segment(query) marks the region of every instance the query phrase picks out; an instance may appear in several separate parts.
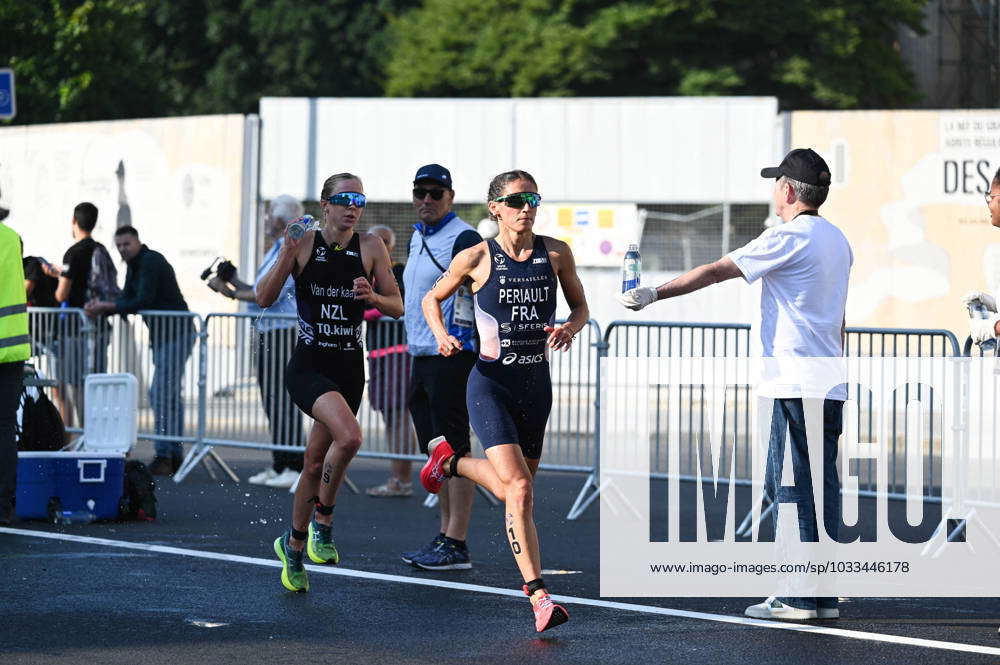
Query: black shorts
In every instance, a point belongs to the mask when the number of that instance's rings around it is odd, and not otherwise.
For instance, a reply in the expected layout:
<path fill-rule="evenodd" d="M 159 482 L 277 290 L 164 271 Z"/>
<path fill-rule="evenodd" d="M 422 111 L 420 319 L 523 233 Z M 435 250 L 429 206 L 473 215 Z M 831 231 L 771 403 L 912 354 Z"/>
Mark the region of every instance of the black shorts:
<path fill-rule="evenodd" d="M 552 399 L 552 389 L 548 363 L 531 366 L 527 369 L 505 366 L 497 363 L 478 363 L 470 375 L 467 394 L 468 409 L 472 416 L 472 426 L 484 449 L 503 444 L 519 444 L 526 459 L 536 460 L 541 458 L 544 435 L 551 409 Z"/>
<path fill-rule="evenodd" d="M 457 453 L 467 454 L 470 449 L 469 415 L 466 403 L 466 389 L 469 375 L 477 359 L 477 354 L 469 351 L 462 351 L 454 356 L 419 356 L 413 358 L 409 407 L 421 452 L 426 454 L 430 440 L 443 435 Z"/>
<path fill-rule="evenodd" d="M 359 352 L 320 352 L 300 343 L 295 348 L 285 370 L 285 387 L 297 407 L 312 418 L 312 408 L 318 398 L 328 392 L 340 393 L 356 417 L 360 407 L 365 381 L 363 353 Z"/>

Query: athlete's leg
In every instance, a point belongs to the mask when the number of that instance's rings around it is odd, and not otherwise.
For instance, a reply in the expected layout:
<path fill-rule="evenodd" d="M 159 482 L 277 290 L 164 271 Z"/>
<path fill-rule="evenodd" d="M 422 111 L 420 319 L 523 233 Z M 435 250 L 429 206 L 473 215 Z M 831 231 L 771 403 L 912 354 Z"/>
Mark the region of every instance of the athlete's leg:
<path fill-rule="evenodd" d="M 328 429 L 320 422 L 316 420 L 310 431 L 304 456 L 304 466 L 294 496 L 293 502 L 292 523 L 293 531 L 306 532 L 314 507 L 313 498 L 317 496 L 323 462 L 332 442 L 332 437 Z M 305 544 L 305 539 L 297 539 L 291 536 L 288 541 L 290 547 L 296 550 L 302 550 Z"/>
<path fill-rule="evenodd" d="M 445 533 L 447 537 L 460 541 L 465 541 L 471 519 L 472 505 L 474 497 L 474 483 L 466 478 L 450 478 L 446 484 L 451 486 L 448 492 L 448 519 L 446 524 Z"/>
<path fill-rule="evenodd" d="M 540 458 L 537 459 L 525 458 L 525 461 L 528 467 L 532 477 L 533 479 L 537 473 L 538 468 L 540 463 Z"/>
<path fill-rule="evenodd" d="M 450 519 L 449 482 L 445 481 L 438 493 L 438 504 L 440 516 L 440 532 L 446 535 Z"/>
<path fill-rule="evenodd" d="M 490 491 L 501 501 L 506 501 L 505 486 L 498 476 L 492 462 L 488 459 L 465 457 L 460 457 L 457 463 L 457 470 L 460 477 L 466 478 Z M 451 457 L 444 464 L 445 473 L 450 473 L 451 465 Z M 455 480 L 451 478 L 443 485 L 442 489 Z"/>
<path fill-rule="evenodd" d="M 337 492 L 342 482 L 348 465 L 360 448 L 362 441 L 360 426 L 344 397 L 339 392 L 327 392 L 317 399 L 312 408 L 312 416 L 322 424 L 332 437 L 333 441 L 322 460 L 319 476 L 319 488 L 316 494 L 323 505 L 329 506 L 335 503 Z M 332 515 L 321 515 L 317 512 L 316 519 L 318 523 L 328 525 L 332 523 Z"/>
<path fill-rule="evenodd" d="M 541 577 L 540 555 L 537 534 L 533 518 L 533 479 L 531 471 L 518 444 L 502 444 L 489 447 L 486 451 L 487 458 L 492 465 L 503 488 L 505 499 L 505 529 L 516 563 L 526 583 Z M 547 593 L 544 588 L 539 588 L 532 596 L 532 601 L 541 594 Z M 463 472 L 459 463 L 459 474 Z"/>

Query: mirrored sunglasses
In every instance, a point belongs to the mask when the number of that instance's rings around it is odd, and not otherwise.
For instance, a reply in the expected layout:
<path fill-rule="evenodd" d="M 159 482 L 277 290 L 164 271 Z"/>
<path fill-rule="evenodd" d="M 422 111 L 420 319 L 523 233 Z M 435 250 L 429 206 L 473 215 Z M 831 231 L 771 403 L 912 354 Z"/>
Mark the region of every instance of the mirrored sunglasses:
<path fill-rule="evenodd" d="M 347 207 L 352 205 L 358 208 L 364 208 L 366 205 L 366 199 L 365 195 L 357 192 L 341 192 L 328 197 L 327 202 L 333 205 L 337 205 Z"/>

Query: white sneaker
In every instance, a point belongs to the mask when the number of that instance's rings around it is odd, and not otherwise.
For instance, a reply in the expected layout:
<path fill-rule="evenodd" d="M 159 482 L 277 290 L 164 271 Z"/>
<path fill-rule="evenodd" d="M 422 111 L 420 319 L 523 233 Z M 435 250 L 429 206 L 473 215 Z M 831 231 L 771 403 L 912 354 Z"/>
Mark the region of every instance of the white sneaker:
<path fill-rule="evenodd" d="M 248 478 L 248 482 L 251 484 L 260 485 L 264 485 L 268 481 L 274 478 L 278 475 L 273 469 L 273 468 L 269 466 L 257 474 L 256 474 Z"/>
<path fill-rule="evenodd" d="M 782 603 L 774 597 L 770 597 L 762 603 L 750 606 L 745 611 L 745 615 L 749 617 L 763 619 L 794 620 L 808 620 L 818 618 L 816 610 L 799 609 Z M 837 610 L 827 610 L 827 612 L 835 611 Z"/>
<path fill-rule="evenodd" d="M 291 469 L 286 468 L 286 469 L 272 478 L 264 482 L 264 485 L 274 488 L 290 488 L 298 479 L 299 473 Z"/>

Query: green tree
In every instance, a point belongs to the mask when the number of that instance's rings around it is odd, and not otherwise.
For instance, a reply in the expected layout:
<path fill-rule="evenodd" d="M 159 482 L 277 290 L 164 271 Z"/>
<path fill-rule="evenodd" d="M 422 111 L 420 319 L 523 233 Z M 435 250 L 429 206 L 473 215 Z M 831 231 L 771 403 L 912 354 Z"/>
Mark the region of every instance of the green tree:
<path fill-rule="evenodd" d="M 3 0 L 0 4 L 0 65 L 13 67 L 17 79 L 18 109 L 17 124 L 191 114 L 256 112 L 260 96 L 378 96 L 383 91 L 382 59 L 387 49 L 385 30 L 393 15 L 415 6 L 418 0 L 331 0 L 310 4 L 295 0 L 172 0 L 168 2 L 129 0 Z"/>
<path fill-rule="evenodd" d="M 849 108 L 905 106 L 917 100 L 913 79 L 894 47 L 894 33 L 901 24 L 920 31 L 926 0 L 802 0 L 798 3 L 750 2 L 743 0 L 655 0 L 608 3 L 589 0 L 427 0 L 422 7 L 411 10 L 392 24 L 392 50 L 386 62 L 386 94 L 403 96 L 670 95 L 776 95 L 784 108 Z"/>
<path fill-rule="evenodd" d="M 145 115 L 162 103 L 161 82 L 150 74 L 151 65 L 146 51 L 143 29 L 144 3 L 127 0 L 4 0 L 0 5 L 0 64 L 14 69 L 16 78 L 17 112 L 16 123 L 29 123 L 88 120 Z"/>
<path fill-rule="evenodd" d="M 382 92 L 381 55 L 386 49 L 384 32 L 390 18 L 401 9 L 415 6 L 415 0 L 330 0 L 320 3 L 306 3 L 296 0 L 175 0 L 169 3 L 160 3 L 147 14 L 148 28 L 166 65 L 173 108 L 191 113 L 256 112 L 260 96 L 378 96 Z"/>

